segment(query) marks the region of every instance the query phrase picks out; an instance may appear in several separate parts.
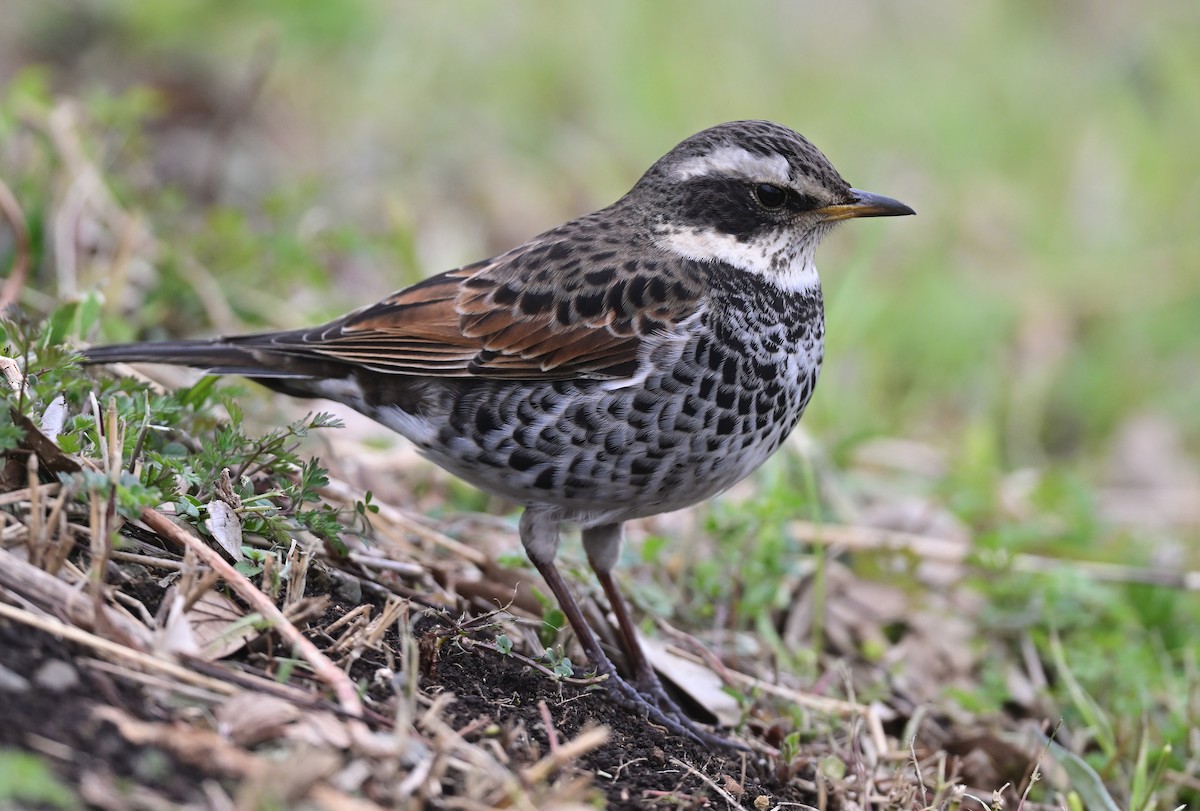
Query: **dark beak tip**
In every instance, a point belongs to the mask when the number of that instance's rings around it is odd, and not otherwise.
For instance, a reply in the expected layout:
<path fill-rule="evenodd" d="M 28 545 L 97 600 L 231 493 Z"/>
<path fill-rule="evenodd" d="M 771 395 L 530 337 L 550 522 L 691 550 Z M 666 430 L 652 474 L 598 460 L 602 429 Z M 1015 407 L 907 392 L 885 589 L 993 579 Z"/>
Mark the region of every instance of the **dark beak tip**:
<path fill-rule="evenodd" d="M 917 214 L 913 208 L 893 198 L 878 194 L 857 189 L 852 189 L 851 193 L 854 201 L 853 205 L 862 209 L 860 216 L 907 216 Z"/>

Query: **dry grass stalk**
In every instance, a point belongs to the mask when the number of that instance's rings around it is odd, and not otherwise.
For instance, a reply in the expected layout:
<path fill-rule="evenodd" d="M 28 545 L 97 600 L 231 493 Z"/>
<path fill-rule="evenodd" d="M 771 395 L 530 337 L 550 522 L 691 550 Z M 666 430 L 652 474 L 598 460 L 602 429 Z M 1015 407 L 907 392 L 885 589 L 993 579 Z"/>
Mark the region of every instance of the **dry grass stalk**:
<path fill-rule="evenodd" d="M 918 534 L 858 525 L 817 524 L 803 521 L 789 522 L 789 529 L 797 537 L 811 543 L 854 550 L 901 552 L 940 562 L 967 564 L 972 551 L 971 547 L 956 541 Z M 1012 556 L 1011 565 L 1015 570 L 1030 572 L 1056 571 L 1066 568 L 1099 581 L 1159 585 L 1191 591 L 1200 591 L 1200 571 L 1181 571 L 1143 568 L 1103 562 L 1073 559 L 1068 560 L 1022 553 Z"/>
<path fill-rule="evenodd" d="M 68 583 L 36 567 L 4 549 L 0 549 L 0 592 L 25 601 L 43 611 L 63 618 L 81 629 L 95 629 L 102 626 L 125 645 L 144 651 L 151 648 L 151 634 L 145 626 L 127 619 L 102 602 L 98 603 L 86 598 Z M 98 611 L 104 618 L 101 622 L 97 618 Z"/>
<path fill-rule="evenodd" d="M 220 554 L 172 522 L 159 511 L 147 508 L 142 511 L 141 519 L 147 526 L 179 546 L 192 549 L 199 559 L 209 566 L 255 610 L 270 622 L 272 626 L 312 667 L 315 675 L 332 689 L 344 711 L 355 717 L 362 716 L 363 708 L 355 686 L 345 674 L 292 625 L 268 597 L 222 558 Z"/>
<path fill-rule="evenodd" d="M 42 617 L 0 601 L 0 616 L 47 633 L 70 642 L 87 647 L 115 663 L 150 672 L 158 672 L 173 680 L 225 694 L 232 694 L 237 689 L 226 683 L 197 673 L 187 668 L 162 658 L 138 651 L 50 617 Z"/>

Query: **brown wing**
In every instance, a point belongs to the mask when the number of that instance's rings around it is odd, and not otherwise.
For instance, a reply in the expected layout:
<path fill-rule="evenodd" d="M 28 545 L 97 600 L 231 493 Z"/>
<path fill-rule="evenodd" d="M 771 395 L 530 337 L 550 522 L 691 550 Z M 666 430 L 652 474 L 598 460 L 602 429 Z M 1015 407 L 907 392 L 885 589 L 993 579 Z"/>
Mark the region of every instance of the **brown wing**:
<path fill-rule="evenodd" d="M 385 373 L 496 378 L 609 378 L 625 376 L 636 371 L 641 343 L 694 313 L 700 303 L 701 267 L 689 264 L 672 276 L 663 276 L 662 267 L 619 258 L 617 249 L 574 235 L 569 243 L 546 236 L 492 260 L 443 273 L 397 293 L 379 303 L 312 330 L 278 336 L 275 344 L 323 355 Z"/>

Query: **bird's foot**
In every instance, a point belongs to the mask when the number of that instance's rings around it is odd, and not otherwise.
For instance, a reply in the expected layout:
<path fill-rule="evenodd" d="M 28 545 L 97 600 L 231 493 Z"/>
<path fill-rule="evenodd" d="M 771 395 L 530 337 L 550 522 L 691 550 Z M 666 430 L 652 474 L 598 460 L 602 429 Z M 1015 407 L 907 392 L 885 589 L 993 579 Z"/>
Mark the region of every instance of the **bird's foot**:
<path fill-rule="evenodd" d="M 715 746 L 742 751 L 752 751 L 745 744 L 717 735 L 690 718 L 670 697 L 657 679 L 646 689 L 636 688 L 617 674 L 615 670 L 607 673 L 606 682 L 611 698 L 620 706 L 644 717 L 654 723 L 704 746 Z M 639 687 L 644 682 L 639 678 Z"/>
<path fill-rule="evenodd" d="M 638 692 L 645 698 L 650 701 L 666 714 L 691 731 L 693 736 L 700 736 L 706 745 L 715 745 L 742 751 L 750 751 L 749 746 L 713 733 L 693 720 L 679 705 L 669 693 L 653 669 L 639 673 L 635 682 Z"/>

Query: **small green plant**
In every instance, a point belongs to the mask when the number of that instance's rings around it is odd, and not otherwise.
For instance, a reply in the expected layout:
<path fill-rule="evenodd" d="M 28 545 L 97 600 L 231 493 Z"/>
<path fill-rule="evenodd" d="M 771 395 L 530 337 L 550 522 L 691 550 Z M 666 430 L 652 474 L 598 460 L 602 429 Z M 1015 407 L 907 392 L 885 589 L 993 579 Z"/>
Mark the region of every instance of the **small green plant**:
<path fill-rule="evenodd" d="M 82 807 L 78 798 L 57 777 L 42 758 L 34 754 L 6 749 L 0 749 L 0 808 L 44 807 L 69 811 Z"/>
<path fill-rule="evenodd" d="M 570 659 L 564 653 L 561 646 L 555 647 L 547 647 L 540 658 L 548 663 L 551 669 L 555 675 L 561 678 L 566 678 L 574 676 L 574 667 Z"/>

